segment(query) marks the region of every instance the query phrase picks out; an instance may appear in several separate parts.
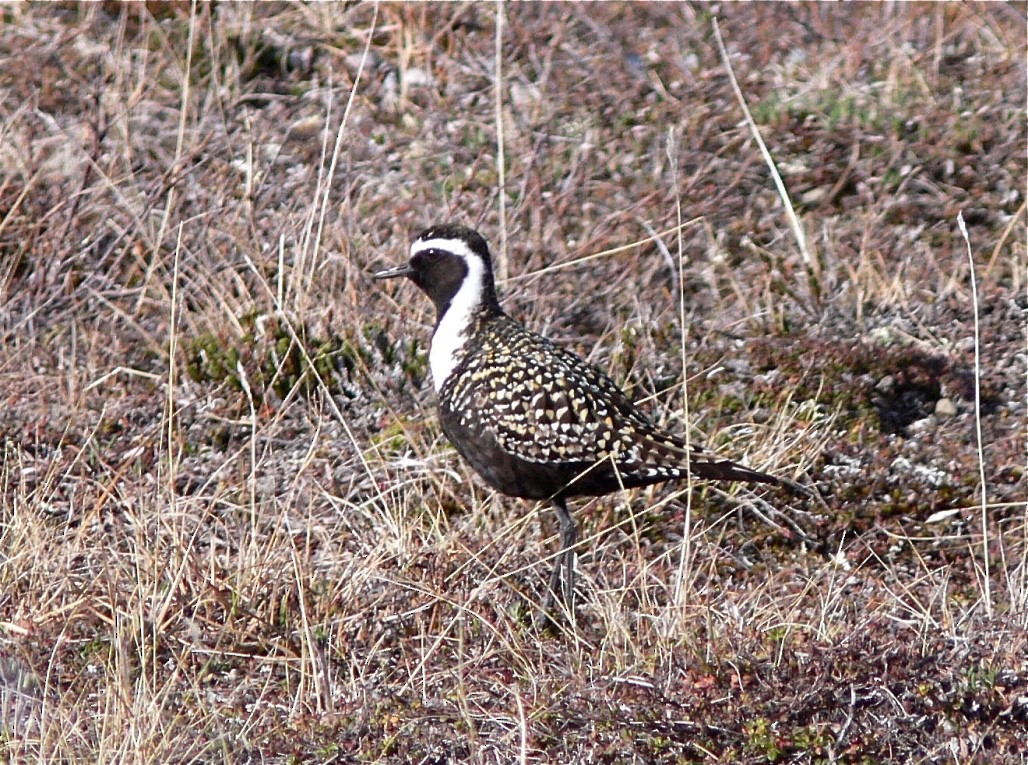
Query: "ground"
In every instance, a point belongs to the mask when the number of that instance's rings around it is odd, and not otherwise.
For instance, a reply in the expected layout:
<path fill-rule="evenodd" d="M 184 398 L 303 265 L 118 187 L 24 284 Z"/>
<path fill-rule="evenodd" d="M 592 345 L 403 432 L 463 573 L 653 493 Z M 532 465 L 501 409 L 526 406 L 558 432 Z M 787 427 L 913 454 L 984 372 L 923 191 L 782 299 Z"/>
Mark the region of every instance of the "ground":
<path fill-rule="evenodd" d="M 0 6 L 0 749 L 8 762 L 373 763 L 1023 763 L 1028 761 L 1028 491 L 1026 484 L 1026 4 L 215 4 L 102 2 Z M 535 624 L 556 542 L 551 510 L 490 493 L 440 435 L 426 363 L 433 309 L 411 284 L 370 282 L 371 271 L 401 263 L 416 232 L 443 220 L 473 225 L 491 242 L 507 310 L 607 371 L 664 426 L 754 466 L 812 486 L 812 500 L 764 487 L 677 484 L 573 503 L 581 531 L 578 614 L 554 630 Z"/>

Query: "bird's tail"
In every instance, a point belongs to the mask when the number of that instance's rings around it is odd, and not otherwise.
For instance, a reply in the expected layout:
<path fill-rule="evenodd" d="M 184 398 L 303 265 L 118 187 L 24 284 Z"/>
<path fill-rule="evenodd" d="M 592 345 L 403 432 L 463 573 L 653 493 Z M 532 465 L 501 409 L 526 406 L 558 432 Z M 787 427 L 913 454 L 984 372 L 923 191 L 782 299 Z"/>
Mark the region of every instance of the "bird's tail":
<path fill-rule="evenodd" d="M 781 486 L 797 494 L 807 496 L 812 494 L 811 490 L 793 481 L 744 466 L 732 460 L 713 453 L 698 445 L 690 445 L 687 451 L 685 443 L 674 437 L 668 438 L 663 434 L 653 433 L 650 438 L 650 455 L 659 455 L 660 461 L 666 463 L 673 459 L 679 466 L 679 470 L 687 461 L 689 472 L 697 478 L 707 480 L 737 481 Z"/>

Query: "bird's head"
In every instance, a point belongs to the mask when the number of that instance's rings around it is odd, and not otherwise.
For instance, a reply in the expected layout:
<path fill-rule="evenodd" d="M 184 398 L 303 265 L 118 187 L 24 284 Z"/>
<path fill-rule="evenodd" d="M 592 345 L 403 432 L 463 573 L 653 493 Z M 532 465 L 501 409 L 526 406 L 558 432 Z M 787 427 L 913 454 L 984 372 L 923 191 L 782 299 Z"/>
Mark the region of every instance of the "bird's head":
<path fill-rule="evenodd" d="M 418 234 L 411 245 L 409 261 L 403 265 L 375 273 L 374 280 L 408 277 L 434 302 L 439 318 L 456 303 L 465 311 L 472 310 L 483 304 L 496 305 L 496 299 L 489 248 L 483 237 L 472 229 L 454 224 L 442 224 L 430 227 Z"/>

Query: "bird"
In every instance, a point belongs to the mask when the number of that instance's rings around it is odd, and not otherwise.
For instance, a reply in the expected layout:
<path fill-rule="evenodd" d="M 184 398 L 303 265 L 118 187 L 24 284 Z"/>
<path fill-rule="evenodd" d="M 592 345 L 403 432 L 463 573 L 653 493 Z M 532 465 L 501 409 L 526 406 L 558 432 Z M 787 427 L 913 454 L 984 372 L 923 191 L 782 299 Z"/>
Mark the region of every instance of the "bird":
<path fill-rule="evenodd" d="M 429 350 L 429 365 L 442 432 L 485 483 L 502 494 L 517 498 L 549 502 L 556 511 L 560 531 L 559 548 L 542 608 L 547 611 L 559 600 L 574 615 L 574 567 L 578 530 L 567 504 L 569 498 L 606 495 L 616 491 L 687 478 L 734 481 L 783 486 L 801 495 L 810 491 L 794 481 L 749 468 L 666 431 L 653 424 L 608 375 L 569 350 L 528 329 L 504 311 L 498 300 L 488 243 L 475 229 L 447 222 L 422 230 L 411 243 L 409 260 L 402 265 L 372 274 L 375 281 L 406 277 L 434 303 L 436 319 Z"/>

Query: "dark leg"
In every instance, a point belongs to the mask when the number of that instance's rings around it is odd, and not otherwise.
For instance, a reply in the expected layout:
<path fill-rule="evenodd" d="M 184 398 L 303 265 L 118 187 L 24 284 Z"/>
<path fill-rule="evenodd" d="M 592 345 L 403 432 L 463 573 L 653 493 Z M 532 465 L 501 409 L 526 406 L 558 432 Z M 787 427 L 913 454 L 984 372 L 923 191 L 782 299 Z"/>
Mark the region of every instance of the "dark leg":
<path fill-rule="evenodd" d="M 554 604 L 554 598 L 560 598 L 570 613 L 574 614 L 574 563 L 575 553 L 574 548 L 578 539 L 577 527 L 567 508 L 566 501 L 561 496 L 551 500 L 557 512 L 560 529 L 560 548 L 549 582 L 549 591 L 543 606 L 548 611 Z"/>

